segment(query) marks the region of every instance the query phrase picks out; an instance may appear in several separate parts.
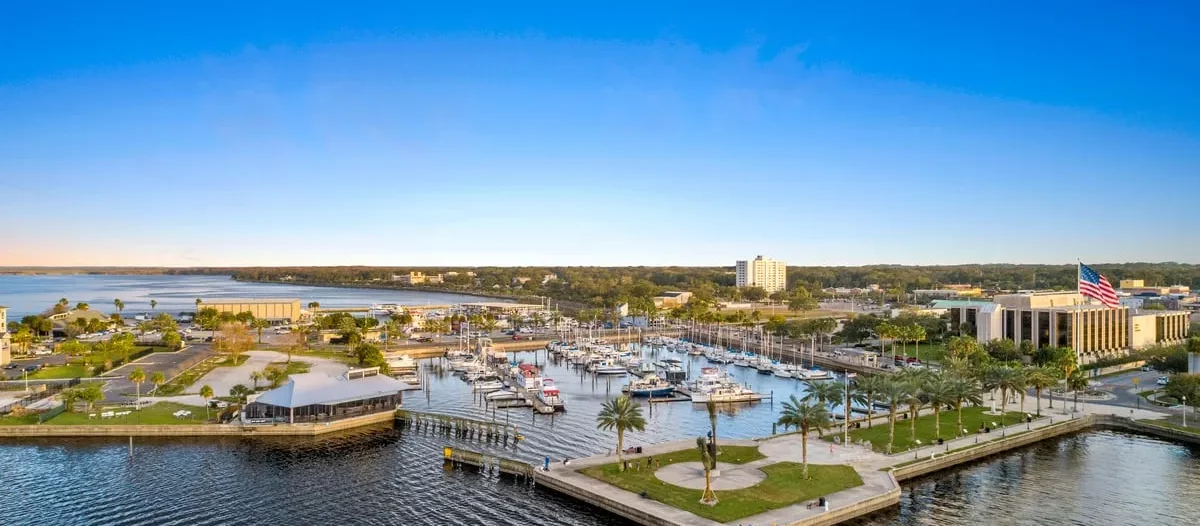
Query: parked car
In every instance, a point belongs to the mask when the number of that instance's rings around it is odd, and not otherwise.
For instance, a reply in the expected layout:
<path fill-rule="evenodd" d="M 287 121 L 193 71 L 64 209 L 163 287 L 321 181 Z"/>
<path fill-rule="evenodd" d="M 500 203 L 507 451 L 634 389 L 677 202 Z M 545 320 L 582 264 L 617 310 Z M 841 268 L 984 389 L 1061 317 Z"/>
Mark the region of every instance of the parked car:
<path fill-rule="evenodd" d="M 15 369 L 19 367 L 20 367 L 20 365 L 16 363 L 10 363 L 4 367 L 4 369 L 9 370 Z"/>
<path fill-rule="evenodd" d="M 1148 365 L 1145 365 L 1140 369 L 1144 372 L 1148 372 L 1153 371 L 1153 370 L 1152 366 Z"/>
<path fill-rule="evenodd" d="M 38 349 L 33 351 L 32 354 L 39 356 L 45 356 L 53 354 L 53 350 L 42 348 L 44 349 Z"/>
<path fill-rule="evenodd" d="M 1167 376 L 1160 376 L 1157 380 L 1157 385 L 1164 386 L 1168 384 L 1169 382 L 1169 377 Z"/>
<path fill-rule="evenodd" d="M 28 372 L 32 372 L 37 371 L 40 367 L 39 365 L 35 364 L 24 367 L 24 371 Z"/>
<path fill-rule="evenodd" d="M 434 341 L 435 340 L 431 337 L 425 336 L 427 337 L 421 337 L 416 339 L 417 342 L 422 343 L 430 343 Z"/>

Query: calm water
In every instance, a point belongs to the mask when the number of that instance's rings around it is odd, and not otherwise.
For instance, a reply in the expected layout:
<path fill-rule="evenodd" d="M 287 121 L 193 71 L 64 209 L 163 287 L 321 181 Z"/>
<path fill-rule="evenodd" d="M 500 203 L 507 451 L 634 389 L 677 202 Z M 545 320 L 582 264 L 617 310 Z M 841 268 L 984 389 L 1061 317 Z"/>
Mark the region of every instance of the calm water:
<path fill-rule="evenodd" d="M 420 524 L 582 525 L 625 524 L 618 518 L 520 482 L 459 470 L 445 470 L 439 460 L 442 447 L 454 441 L 383 427 L 314 440 L 263 440 L 137 441 L 133 461 L 123 440 L 46 440 L 34 442 L 0 442 L 0 524 Z M 1173 525 L 1189 523 L 1200 511 L 1200 450 L 1137 436 L 1100 432 L 1062 438 L 907 485 L 900 507 L 860 521 L 860 525 L 1105 524 Z M 562 365 L 546 364 L 547 373 L 556 378 L 567 400 L 568 412 L 553 417 L 532 415 L 527 408 L 506 413 L 528 438 L 517 449 L 462 444 L 530 461 L 595 454 L 614 447 L 614 434 L 595 431 L 594 420 L 600 402 L 618 393 L 624 379 L 594 380 Z M 490 419 L 494 417 L 476 403 L 468 386 L 454 376 L 429 375 L 429 391 L 406 393 L 407 408 Z M 646 432 L 631 434 L 629 445 L 702 435 L 708 428 L 706 412 L 687 403 L 655 404 Z M 730 408 L 720 416 L 719 431 L 725 438 L 768 435 L 779 404 L 762 403 Z M 774 390 L 777 397 L 803 392 L 798 382 L 756 374 L 750 369 L 731 368 L 732 374 L 764 391 Z M 521 361 L 546 361 L 543 352 L 517 355 Z M 692 362 L 694 369 L 706 363 L 699 357 Z"/>
<path fill-rule="evenodd" d="M 300 298 L 303 304 L 314 301 L 330 307 L 366 306 L 374 303 L 439 304 L 486 301 L 474 296 L 410 290 L 379 290 L 236 282 L 227 276 L 139 276 L 61 275 L 27 276 L 0 275 L 0 304 L 9 307 L 9 317 L 18 319 L 25 315 L 39 313 L 51 307 L 65 296 L 72 305 L 85 301 L 93 307 L 107 312 L 113 309 L 113 298 L 119 298 L 125 303 L 125 313 L 150 312 L 149 300 L 157 300 L 157 310 L 170 312 L 195 311 L 195 298 Z"/>
<path fill-rule="evenodd" d="M 235 439 L 136 441 L 134 460 L 129 459 L 127 442 L 120 440 L 56 440 L 0 442 L 0 524 L 406 524 L 596 525 L 624 523 L 618 518 L 520 482 L 442 468 L 439 456 L 448 439 L 404 433 L 384 426 L 320 439 L 241 440 Z M 1136 436 L 1103 432 L 1063 438 L 909 484 L 899 508 L 860 521 L 860 525 L 1101 524 L 1190 525 L 1200 513 L 1200 450 Z M 515 359 L 543 364 L 548 375 L 556 379 L 566 399 L 568 412 L 553 416 L 534 416 L 527 408 L 489 414 L 475 400 L 467 384 L 452 376 L 429 375 L 427 391 L 406 393 L 407 408 L 516 423 L 527 438 L 516 450 L 464 444 L 525 460 L 586 456 L 613 449 L 616 435 L 595 430 L 594 419 L 601 402 L 619 393 L 625 379 L 583 377 L 566 365 L 547 364 L 544 352 L 518 354 Z M 0 304 L 37 311 L 61 297 L 103 305 L 120 296 L 131 307 L 155 297 L 163 310 L 192 308 L 195 296 L 292 296 L 331 305 L 353 305 L 379 301 L 444 302 L 463 301 L 436 294 L 244 284 L 217 277 L 0 276 Z M 757 374 L 752 369 L 729 367 L 732 376 L 762 392 L 774 392 L 775 401 L 726 408 L 718 420 L 721 437 L 744 438 L 769 435 L 782 399 L 805 392 L 798 381 Z M 699 436 L 709 429 L 705 411 L 688 403 L 654 404 L 645 433 L 633 433 L 626 439 L 633 445 Z M 704 359 L 673 355 L 688 362 L 694 372 L 707 363 Z"/>

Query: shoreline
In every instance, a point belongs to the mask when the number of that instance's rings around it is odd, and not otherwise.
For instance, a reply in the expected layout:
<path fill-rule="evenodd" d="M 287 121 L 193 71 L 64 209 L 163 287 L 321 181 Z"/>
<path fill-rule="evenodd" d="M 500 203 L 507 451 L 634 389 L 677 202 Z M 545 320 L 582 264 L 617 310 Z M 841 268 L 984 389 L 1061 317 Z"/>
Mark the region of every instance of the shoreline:
<path fill-rule="evenodd" d="M 237 282 L 278 285 L 293 285 L 328 288 L 352 288 L 357 289 L 426 292 L 441 294 L 452 294 L 462 296 L 469 296 L 482 298 L 506 300 L 515 303 L 519 303 L 524 299 L 537 298 L 537 296 L 522 296 L 491 294 L 484 292 L 471 292 L 449 289 L 426 287 L 387 286 L 376 284 L 337 283 L 318 283 L 303 281 L 283 282 L 279 281 L 246 279 L 238 278 L 231 275 L 230 279 Z"/>

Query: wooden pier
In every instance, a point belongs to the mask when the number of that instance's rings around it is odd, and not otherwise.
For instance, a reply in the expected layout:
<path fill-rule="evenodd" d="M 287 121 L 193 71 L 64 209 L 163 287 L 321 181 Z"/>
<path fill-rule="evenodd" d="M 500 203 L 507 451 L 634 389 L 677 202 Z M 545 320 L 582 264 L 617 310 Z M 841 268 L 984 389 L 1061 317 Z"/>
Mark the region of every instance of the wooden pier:
<path fill-rule="evenodd" d="M 532 478 L 535 470 L 531 464 L 501 457 L 463 449 L 446 446 L 443 452 L 445 462 L 457 465 L 466 465 L 473 466 L 485 471 L 506 474 L 523 477 Z"/>
<path fill-rule="evenodd" d="M 514 446 L 524 438 L 518 431 L 517 426 L 498 422 L 489 422 L 460 417 L 430 413 L 415 412 L 401 409 L 397 411 L 395 417 L 396 425 L 402 429 L 410 429 L 429 434 L 440 435 L 461 440 L 470 440 L 508 445 L 510 440 Z"/>

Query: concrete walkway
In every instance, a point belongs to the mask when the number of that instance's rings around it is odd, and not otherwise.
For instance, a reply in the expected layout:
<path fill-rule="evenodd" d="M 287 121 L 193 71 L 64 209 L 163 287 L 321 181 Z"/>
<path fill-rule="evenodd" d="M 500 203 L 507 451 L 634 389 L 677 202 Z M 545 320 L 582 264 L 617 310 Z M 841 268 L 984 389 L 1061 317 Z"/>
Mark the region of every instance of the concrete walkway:
<path fill-rule="evenodd" d="M 773 463 L 768 458 L 742 465 L 717 462 L 717 472 L 711 478 L 712 489 L 717 491 L 741 489 L 753 486 L 765 480 L 766 474 L 757 468 L 768 463 Z M 656 478 L 668 483 L 691 489 L 704 489 L 706 484 L 703 464 L 699 462 L 675 463 L 659 469 L 655 472 Z"/>
<path fill-rule="evenodd" d="M 247 359 L 242 365 L 234 367 L 217 367 L 188 387 L 184 395 L 167 397 L 143 396 L 142 400 L 159 401 L 168 401 L 191 405 L 204 405 L 205 401 L 198 393 L 202 386 L 209 385 L 217 396 L 227 396 L 234 385 L 241 384 L 252 388 L 254 384 L 249 377 L 253 371 L 261 371 L 270 364 L 288 360 L 285 353 L 258 350 L 245 352 Z M 342 374 L 350 368 L 337 360 L 310 356 L 294 357 L 293 360 L 312 364 L 310 372 L 337 376 Z M 265 385 L 260 381 L 259 386 Z"/>

